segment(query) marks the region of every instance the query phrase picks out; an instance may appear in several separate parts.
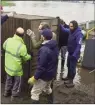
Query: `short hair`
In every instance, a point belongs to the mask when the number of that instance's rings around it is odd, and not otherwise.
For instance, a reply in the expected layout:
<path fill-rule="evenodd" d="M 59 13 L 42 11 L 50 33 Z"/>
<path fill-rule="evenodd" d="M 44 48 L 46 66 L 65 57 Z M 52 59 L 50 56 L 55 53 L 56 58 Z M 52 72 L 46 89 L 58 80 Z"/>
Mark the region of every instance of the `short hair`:
<path fill-rule="evenodd" d="M 74 21 L 69 22 L 73 24 L 74 29 L 77 29 L 78 28 L 78 24 L 77 21 L 73 20 Z"/>
<path fill-rule="evenodd" d="M 65 21 L 64 22 L 61 18 L 60 21 L 61 24 L 66 24 Z"/>
<path fill-rule="evenodd" d="M 40 23 L 42 26 L 42 30 L 48 28 L 46 29 L 50 29 L 50 25 L 46 22 L 42 22 Z"/>

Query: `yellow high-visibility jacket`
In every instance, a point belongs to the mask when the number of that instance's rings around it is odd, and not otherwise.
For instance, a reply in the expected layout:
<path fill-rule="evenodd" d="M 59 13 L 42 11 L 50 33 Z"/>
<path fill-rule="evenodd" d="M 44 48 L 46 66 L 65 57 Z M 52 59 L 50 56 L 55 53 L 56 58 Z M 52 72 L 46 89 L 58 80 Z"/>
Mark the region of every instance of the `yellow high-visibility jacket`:
<path fill-rule="evenodd" d="M 30 56 L 27 52 L 26 44 L 25 46 L 23 39 L 20 37 L 16 35 L 15 34 L 12 38 L 9 38 L 4 42 L 3 47 L 4 51 L 5 49 L 5 69 L 6 73 L 10 75 L 11 76 L 22 76 L 23 75 L 22 62 L 23 64 L 23 60 L 24 62 L 31 59 L 31 54 Z"/>

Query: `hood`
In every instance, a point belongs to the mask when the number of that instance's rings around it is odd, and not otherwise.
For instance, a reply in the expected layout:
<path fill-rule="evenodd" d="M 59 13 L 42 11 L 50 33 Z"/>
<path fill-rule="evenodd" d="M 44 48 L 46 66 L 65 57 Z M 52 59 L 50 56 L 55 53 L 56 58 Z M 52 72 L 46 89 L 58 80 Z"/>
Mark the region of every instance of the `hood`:
<path fill-rule="evenodd" d="M 57 41 L 53 40 L 51 40 L 49 41 L 43 45 L 46 46 L 51 49 L 55 49 L 57 46 Z"/>
<path fill-rule="evenodd" d="M 72 35 L 76 35 L 76 33 L 81 33 L 81 28 L 79 26 L 72 34 Z"/>

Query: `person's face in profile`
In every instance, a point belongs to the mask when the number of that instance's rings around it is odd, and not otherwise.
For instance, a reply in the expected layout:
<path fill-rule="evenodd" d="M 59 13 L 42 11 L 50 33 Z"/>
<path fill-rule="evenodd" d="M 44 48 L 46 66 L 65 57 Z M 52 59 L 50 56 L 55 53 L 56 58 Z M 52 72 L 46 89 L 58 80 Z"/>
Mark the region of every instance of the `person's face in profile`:
<path fill-rule="evenodd" d="M 69 27 L 72 32 L 74 29 L 74 27 L 72 23 L 71 24 L 70 22 Z"/>

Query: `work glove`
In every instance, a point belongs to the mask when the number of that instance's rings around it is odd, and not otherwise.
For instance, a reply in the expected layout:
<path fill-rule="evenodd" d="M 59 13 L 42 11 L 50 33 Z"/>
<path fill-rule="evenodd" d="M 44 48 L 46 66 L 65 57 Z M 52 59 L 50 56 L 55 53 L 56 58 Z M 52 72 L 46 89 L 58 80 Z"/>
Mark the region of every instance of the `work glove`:
<path fill-rule="evenodd" d="M 34 32 L 32 30 L 28 29 L 26 33 L 26 34 L 32 38 L 36 37 L 35 36 Z"/>
<path fill-rule="evenodd" d="M 28 79 L 28 84 L 34 85 L 36 82 L 37 81 L 34 77 L 33 75 L 32 77 Z"/>

